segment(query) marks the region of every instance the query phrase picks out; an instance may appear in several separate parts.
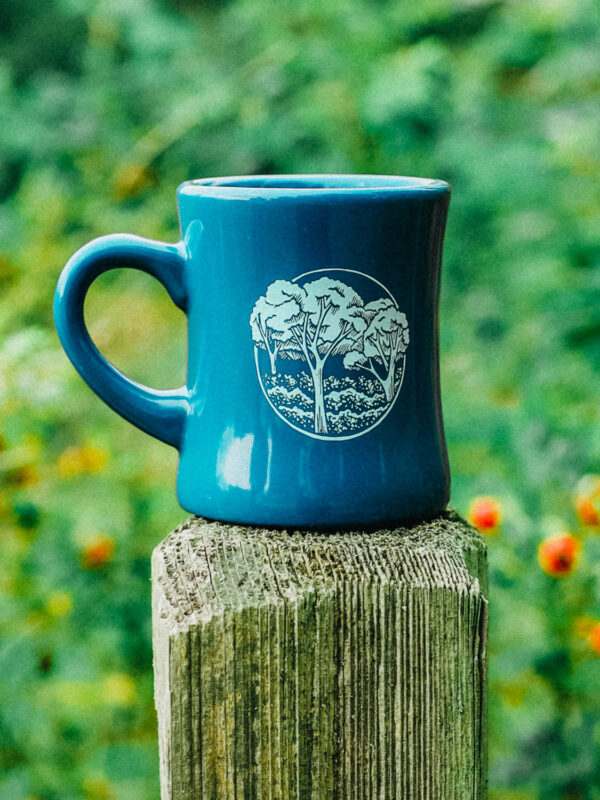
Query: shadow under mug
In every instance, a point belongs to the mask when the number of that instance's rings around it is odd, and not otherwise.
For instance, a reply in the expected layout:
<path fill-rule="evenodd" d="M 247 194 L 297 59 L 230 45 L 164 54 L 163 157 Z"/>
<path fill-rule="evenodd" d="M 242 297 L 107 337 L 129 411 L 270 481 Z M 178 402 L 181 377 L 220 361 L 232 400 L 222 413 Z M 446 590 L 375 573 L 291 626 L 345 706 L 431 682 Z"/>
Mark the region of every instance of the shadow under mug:
<path fill-rule="evenodd" d="M 359 175 L 284 175 L 205 179 L 182 183 L 177 192 L 182 239 L 177 245 L 121 234 L 96 238 L 73 255 L 60 276 L 55 297 L 55 323 L 66 353 L 89 386 L 112 408 L 136 426 L 180 450 L 177 498 L 186 510 L 205 517 L 258 525 L 363 527 L 434 515 L 445 507 L 449 494 L 449 472 L 441 412 L 438 360 L 438 305 L 441 253 L 450 191 L 444 181 L 404 177 Z M 172 391 L 153 390 L 126 377 L 99 354 L 85 327 L 83 309 L 86 292 L 95 278 L 109 268 L 133 267 L 156 277 L 188 319 L 188 384 Z"/>

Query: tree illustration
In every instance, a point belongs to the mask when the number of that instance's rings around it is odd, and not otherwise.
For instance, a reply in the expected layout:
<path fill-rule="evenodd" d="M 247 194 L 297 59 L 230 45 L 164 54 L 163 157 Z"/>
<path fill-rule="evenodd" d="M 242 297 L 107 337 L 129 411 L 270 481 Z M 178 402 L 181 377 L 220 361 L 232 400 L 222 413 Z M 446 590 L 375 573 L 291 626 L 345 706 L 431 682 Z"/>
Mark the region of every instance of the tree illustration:
<path fill-rule="evenodd" d="M 266 294 L 258 299 L 254 306 L 250 319 L 253 340 L 258 347 L 266 351 L 269 357 L 271 374 L 276 375 L 276 359 L 280 352 L 293 337 L 288 322 L 298 311 L 298 305 L 297 300 L 283 293 L 281 284 L 288 284 L 284 281 L 277 281 L 268 287 Z"/>
<path fill-rule="evenodd" d="M 255 343 L 269 352 L 272 370 L 277 354 L 285 358 L 300 359 L 306 362 L 312 380 L 314 397 L 314 431 L 320 434 L 329 433 L 325 409 L 323 376 L 326 362 L 331 355 L 347 353 L 354 348 L 367 328 L 367 321 L 364 315 L 364 302 L 352 288 L 342 282 L 326 277 L 322 277 L 301 286 L 290 281 L 277 280 L 268 287 L 265 297 L 260 299 L 255 306 L 250 320 Z"/>
<path fill-rule="evenodd" d="M 396 367 L 399 360 L 403 358 L 409 343 L 409 332 L 405 314 L 399 311 L 391 300 L 386 298 L 373 301 L 364 307 L 365 318 L 368 323 L 358 347 L 346 353 L 343 362 L 347 369 L 356 370 L 361 369 L 372 374 L 381 383 L 388 403 L 393 400 L 396 387 Z"/>

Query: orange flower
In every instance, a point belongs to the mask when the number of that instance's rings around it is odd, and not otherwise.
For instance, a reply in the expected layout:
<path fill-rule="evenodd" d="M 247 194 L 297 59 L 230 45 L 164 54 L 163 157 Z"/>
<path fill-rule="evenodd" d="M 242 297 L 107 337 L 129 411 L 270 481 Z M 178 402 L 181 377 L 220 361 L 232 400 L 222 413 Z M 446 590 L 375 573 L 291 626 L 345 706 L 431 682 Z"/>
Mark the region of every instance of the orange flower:
<path fill-rule="evenodd" d="M 100 448 L 89 446 L 81 446 L 83 447 L 72 446 L 63 451 L 58 460 L 58 466 L 60 477 L 72 477 L 85 472 L 92 473 L 100 471 L 106 464 L 108 460 L 108 452 Z"/>
<path fill-rule="evenodd" d="M 560 534 L 546 539 L 541 542 L 538 548 L 538 560 L 544 572 L 553 577 L 563 577 L 571 573 L 575 568 L 580 553 L 581 547 L 580 543 L 570 534 Z"/>
<path fill-rule="evenodd" d="M 106 563 L 112 559 L 115 549 L 115 543 L 113 539 L 107 536 L 97 538 L 83 549 L 81 556 L 82 567 L 87 570 L 98 570 L 105 566 Z"/>
<path fill-rule="evenodd" d="M 590 498 L 580 496 L 576 498 L 575 507 L 576 514 L 581 523 L 586 526 L 596 526 L 600 525 L 600 512 L 599 510 Z"/>
<path fill-rule="evenodd" d="M 575 500 L 575 511 L 578 518 L 582 525 L 586 526 L 595 527 L 600 526 L 600 476 L 590 474 L 583 477 L 579 482 L 577 486 Z"/>
<path fill-rule="evenodd" d="M 587 639 L 589 645 L 591 649 L 596 655 L 600 655 L 600 622 L 596 622 L 593 626 L 589 632 Z"/>
<path fill-rule="evenodd" d="M 493 534 L 497 533 L 502 517 L 500 502 L 496 498 L 487 496 L 480 496 L 473 499 L 470 504 L 468 512 L 468 519 L 481 533 Z"/>

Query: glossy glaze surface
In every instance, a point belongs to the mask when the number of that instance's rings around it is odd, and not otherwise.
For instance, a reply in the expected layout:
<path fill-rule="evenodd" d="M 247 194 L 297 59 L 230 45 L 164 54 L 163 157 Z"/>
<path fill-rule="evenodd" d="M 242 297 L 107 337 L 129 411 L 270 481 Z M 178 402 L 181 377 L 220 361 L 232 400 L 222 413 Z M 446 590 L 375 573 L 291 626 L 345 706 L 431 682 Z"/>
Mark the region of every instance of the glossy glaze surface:
<path fill-rule="evenodd" d="M 436 514 L 448 502 L 449 476 L 441 413 L 438 366 L 438 303 L 441 250 L 450 189 L 444 182 L 387 176 L 293 176 L 217 178 L 184 183 L 177 192 L 183 241 L 174 246 L 127 235 L 102 236 L 73 255 L 60 278 L 55 299 L 55 320 L 63 346 L 81 375 L 103 400 L 135 425 L 181 450 L 176 491 L 184 509 L 206 517 L 267 525 L 330 526 L 368 525 Z M 129 380 L 103 359 L 91 341 L 83 323 L 83 302 L 88 286 L 102 271 L 127 265 L 155 275 L 189 319 L 188 386 L 168 392 L 154 391 Z"/>

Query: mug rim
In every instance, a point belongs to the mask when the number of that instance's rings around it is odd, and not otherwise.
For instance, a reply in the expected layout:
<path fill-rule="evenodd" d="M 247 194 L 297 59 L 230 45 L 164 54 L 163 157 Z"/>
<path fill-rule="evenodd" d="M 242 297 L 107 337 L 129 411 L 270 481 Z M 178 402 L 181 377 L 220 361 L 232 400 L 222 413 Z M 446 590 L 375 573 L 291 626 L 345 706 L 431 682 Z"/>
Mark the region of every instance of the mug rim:
<path fill-rule="evenodd" d="M 314 196 L 348 194 L 411 194 L 425 192 L 445 193 L 450 191 L 450 185 L 445 181 L 438 179 L 392 175 L 340 173 L 324 174 L 315 173 L 299 174 L 289 173 L 287 174 L 224 176 L 189 180 L 182 183 L 177 190 L 178 195 L 216 197 L 238 197 L 257 196 L 271 198 L 275 196 Z"/>

